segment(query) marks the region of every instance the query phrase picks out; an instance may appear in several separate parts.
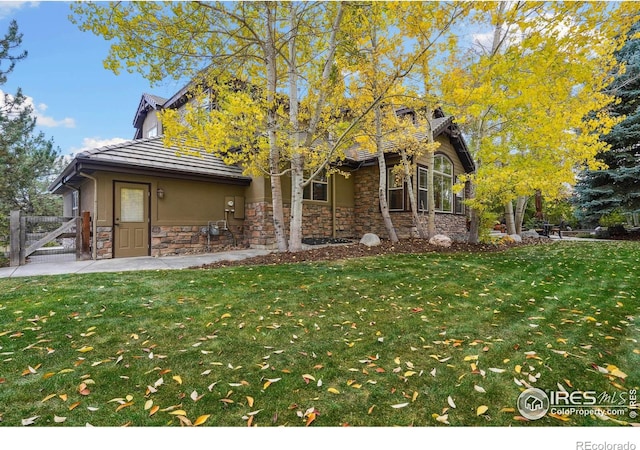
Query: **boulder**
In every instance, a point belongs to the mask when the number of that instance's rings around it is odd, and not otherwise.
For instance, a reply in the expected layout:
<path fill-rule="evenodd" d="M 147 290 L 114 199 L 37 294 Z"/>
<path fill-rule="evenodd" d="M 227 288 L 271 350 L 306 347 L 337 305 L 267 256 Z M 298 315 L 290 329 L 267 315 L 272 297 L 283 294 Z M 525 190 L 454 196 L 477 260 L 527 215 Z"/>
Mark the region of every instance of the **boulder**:
<path fill-rule="evenodd" d="M 521 243 L 522 241 L 522 237 L 520 235 L 516 234 L 512 234 L 508 236 L 512 239 L 513 239 L 513 241 L 517 243 Z"/>
<path fill-rule="evenodd" d="M 360 244 L 362 244 L 368 247 L 372 247 L 377 246 L 381 244 L 380 238 L 375 234 L 371 233 L 367 233 L 360 239 Z"/>
<path fill-rule="evenodd" d="M 440 247 L 450 247 L 452 244 L 452 240 L 448 236 L 440 234 L 433 236 L 429 241 L 430 244 L 433 245 Z"/>
<path fill-rule="evenodd" d="M 522 232 L 521 235 L 522 238 L 539 238 L 540 236 L 537 232 L 536 230 L 530 229 L 532 230 L 527 230 Z"/>

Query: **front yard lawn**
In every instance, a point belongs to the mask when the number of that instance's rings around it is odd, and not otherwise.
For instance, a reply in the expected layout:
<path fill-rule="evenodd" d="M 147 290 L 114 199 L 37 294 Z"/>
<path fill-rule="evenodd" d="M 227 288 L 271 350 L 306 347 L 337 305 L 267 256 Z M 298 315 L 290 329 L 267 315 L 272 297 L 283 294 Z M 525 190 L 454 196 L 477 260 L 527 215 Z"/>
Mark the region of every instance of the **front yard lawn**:
<path fill-rule="evenodd" d="M 518 395 L 530 385 L 548 391 L 596 391 L 599 405 L 629 405 L 629 394 L 640 387 L 640 302 L 640 244 L 636 242 L 565 242 L 490 253 L 439 253 L 385 256 L 329 262 L 198 270 L 77 275 L 0 280 L 0 426 L 71 426 L 283 426 L 620 426 L 639 421 L 626 406 L 620 416 L 603 407 L 588 409 L 595 414 L 548 414 L 538 420 L 528 420 L 517 410 Z"/>

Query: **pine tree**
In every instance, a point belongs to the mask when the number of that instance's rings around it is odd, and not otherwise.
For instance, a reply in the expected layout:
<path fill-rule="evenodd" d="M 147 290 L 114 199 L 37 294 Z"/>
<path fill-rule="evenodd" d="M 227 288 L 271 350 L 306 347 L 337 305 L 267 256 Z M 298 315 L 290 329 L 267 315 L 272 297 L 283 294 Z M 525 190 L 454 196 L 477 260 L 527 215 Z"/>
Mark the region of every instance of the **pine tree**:
<path fill-rule="evenodd" d="M 602 216 L 608 215 L 616 211 L 625 212 L 640 212 L 640 39 L 634 38 L 640 30 L 640 21 L 633 26 L 629 34 L 630 38 L 616 55 L 617 59 L 626 64 L 626 71 L 614 79 L 609 89 L 620 99 L 620 103 L 612 108 L 614 116 L 626 117 L 602 139 L 610 145 L 612 149 L 597 156 L 608 168 L 600 170 L 588 170 L 583 172 L 575 190 L 576 215 L 586 225 L 595 226 Z"/>
<path fill-rule="evenodd" d="M 54 215 L 60 212 L 60 200 L 47 193 L 47 182 L 60 165 L 59 149 L 55 148 L 52 140 L 45 138 L 44 134 L 35 132 L 36 121 L 22 91 L 18 89 L 15 95 L 4 94 L 4 99 L 0 103 L 0 243 L 7 239 L 8 216 L 11 210 L 20 210 L 28 214 Z M 22 42 L 22 36 L 15 21 L 12 21 L 5 36 L 0 41 L 0 86 L 6 82 L 16 63 L 28 56 L 26 51 L 16 53 Z M 8 62 L 8 66 L 3 67 Z"/>

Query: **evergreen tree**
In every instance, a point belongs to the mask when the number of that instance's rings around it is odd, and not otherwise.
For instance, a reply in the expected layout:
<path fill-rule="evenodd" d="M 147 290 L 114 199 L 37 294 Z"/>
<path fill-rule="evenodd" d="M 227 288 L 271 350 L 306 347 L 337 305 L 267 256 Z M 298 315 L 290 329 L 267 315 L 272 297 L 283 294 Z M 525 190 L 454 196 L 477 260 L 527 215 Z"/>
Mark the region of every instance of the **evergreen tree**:
<path fill-rule="evenodd" d="M 58 148 L 54 148 L 53 140 L 45 138 L 44 134 L 35 132 L 36 120 L 32 114 L 32 110 L 26 103 L 26 99 L 19 88 L 14 96 L 4 92 L 4 98 L 0 102 L 0 243 L 7 240 L 8 216 L 11 210 L 21 210 L 27 214 L 50 215 L 60 214 L 60 199 L 47 193 L 47 183 L 60 167 L 61 161 Z M 27 51 L 17 52 L 23 39 L 16 22 L 12 21 L 5 36 L 0 39 L 0 86 L 6 83 L 8 74 L 12 72 L 16 63 L 27 56 Z"/>
<path fill-rule="evenodd" d="M 576 215 L 586 225 L 596 225 L 602 216 L 609 215 L 615 211 L 626 212 L 640 212 L 640 39 L 632 37 L 640 32 L 640 21 L 629 31 L 630 38 L 616 55 L 618 59 L 626 64 L 626 71 L 615 78 L 609 89 L 621 100 L 618 105 L 613 106 L 613 113 L 617 116 L 626 118 L 614 127 L 610 133 L 602 138 L 612 147 L 609 151 L 599 154 L 598 159 L 606 165 L 607 169 L 583 171 L 575 190 Z"/>

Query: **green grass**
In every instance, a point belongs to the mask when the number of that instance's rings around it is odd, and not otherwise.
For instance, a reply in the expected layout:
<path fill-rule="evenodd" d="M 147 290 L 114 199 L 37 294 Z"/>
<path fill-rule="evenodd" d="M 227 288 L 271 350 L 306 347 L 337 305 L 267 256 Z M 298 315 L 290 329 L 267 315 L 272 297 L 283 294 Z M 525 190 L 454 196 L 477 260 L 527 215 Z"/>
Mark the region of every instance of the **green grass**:
<path fill-rule="evenodd" d="M 35 426 L 175 426 L 205 418 L 204 426 L 305 426 L 304 414 L 313 408 L 318 413 L 311 426 L 444 426 L 444 415 L 451 426 L 617 426 L 634 421 L 627 415 L 606 420 L 582 416 L 550 417 L 524 423 L 519 417 L 515 402 L 527 383 L 545 390 L 593 391 L 619 395 L 640 386 L 639 302 L 640 244 L 625 242 L 565 243 L 511 249 L 500 253 L 400 255 L 325 263 L 216 269 L 0 279 L 0 426 L 21 426 L 24 419 L 32 419 Z M 616 376 L 596 369 L 617 366 Z M 476 414 L 482 404 L 488 408 L 484 414 Z"/>

